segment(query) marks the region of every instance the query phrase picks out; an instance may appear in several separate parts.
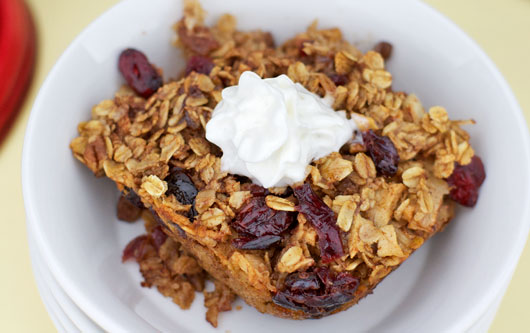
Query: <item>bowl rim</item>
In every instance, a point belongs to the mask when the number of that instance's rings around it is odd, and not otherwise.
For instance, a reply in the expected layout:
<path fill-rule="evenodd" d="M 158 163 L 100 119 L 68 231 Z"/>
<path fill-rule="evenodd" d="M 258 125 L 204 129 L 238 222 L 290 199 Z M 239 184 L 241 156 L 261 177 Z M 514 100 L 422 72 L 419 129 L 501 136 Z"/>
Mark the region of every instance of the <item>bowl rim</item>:
<path fill-rule="evenodd" d="M 35 241 L 33 241 L 33 230 L 27 229 L 27 236 L 29 243 L 29 254 L 34 273 L 34 278 L 37 284 L 42 286 L 45 292 L 41 292 L 39 287 L 39 293 L 44 302 L 55 302 L 57 313 L 54 314 L 58 317 L 59 321 L 66 320 L 72 324 L 80 331 L 97 332 L 102 332 L 101 328 L 94 322 L 77 306 L 60 286 L 57 280 L 56 281 L 46 262 L 39 251 Z"/>
<path fill-rule="evenodd" d="M 31 170 L 27 162 L 31 156 L 34 128 L 38 126 L 36 122 L 36 116 L 42 100 L 49 90 L 51 81 L 57 74 L 61 65 L 69 56 L 74 48 L 78 47 L 84 37 L 104 18 L 112 15 L 127 3 L 136 0 L 124 0 L 112 6 L 92 21 L 75 37 L 58 59 L 44 80 L 34 101 L 26 128 L 22 153 L 21 178 L 27 225 L 32 232 L 37 246 L 53 275 L 73 301 L 80 308 L 95 322 L 107 331 L 120 331 L 123 327 L 116 324 L 116 318 L 110 318 L 105 312 L 100 310 L 94 301 L 87 295 L 76 288 L 76 283 L 68 277 L 67 271 L 56 258 L 40 232 L 41 225 L 37 220 L 36 208 L 29 193 L 31 192 L 31 185 L 28 181 Z M 450 324 L 450 331 L 467 331 L 477 322 L 499 294 L 504 286 L 509 284 L 525 245 L 530 229 L 530 204 L 521 213 L 518 238 L 513 241 L 503 268 L 499 270 L 490 288 L 477 300 L 477 304 L 464 315 Z M 441 23 L 455 30 L 476 54 L 500 86 L 505 97 L 513 112 L 518 124 L 517 130 L 521 138 L 521 144 L 526 152 L 521 158 L 525 160 L 527 165 L 530 165 L 530 137 L 525 118 L 514 94 L 507 82 L 493 62 L 476 42 L 455 23 L 443 14 L 424 2 L 414 0 L 409 2 L 430 15 Z M 530 202 L 530 184 L 527 184 L 527 190 L 523 199 Z"/>

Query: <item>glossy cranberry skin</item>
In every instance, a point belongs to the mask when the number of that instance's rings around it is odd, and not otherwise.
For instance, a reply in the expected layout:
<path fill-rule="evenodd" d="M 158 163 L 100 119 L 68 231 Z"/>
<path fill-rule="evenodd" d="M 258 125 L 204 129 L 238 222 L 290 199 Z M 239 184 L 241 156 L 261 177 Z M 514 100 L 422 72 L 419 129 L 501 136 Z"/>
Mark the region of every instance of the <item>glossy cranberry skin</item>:
<path fill-rule="evenodd" d="M 189 176 L 182 172 L 178 171 L 174 171 L 165 179 L 168 185 L 168 189 L 167 192 L 174 195 L 181 204 L 189 205 L 193 203 L 198 192 L 192 181 Z"/>
<path fill-rule="evenodd" d="M 135 238 L 128 243 L 123 252 L 122 257 L 122 263 L 130 259 L 133 259 L 137 261 L 141 260 L 145 254 L 147 244 L 149 243 L 149 239 L 147 235 L 142 235 Z"/>
<path fill-rule="evenodd" d="M 292 292 L 307 292 L 311 290 L 318 290 L 323 286 L 317 274 L 313 272 L 297 272 L 292 274 L 291 274 L 286 278 L 285 283 L 285 287 Z"/>
<path fill-rule="evenodd" d="M 141 52 L 137 50 L 129 48 L 122 52 L 119 57 L 118 66 L 121 73 L 131 88 L 142 97 L 148 98 L 162 86 L 163 82 L 162 78 L 154 67 L 149 62 L 146 56 Z"/>
<path fill-rule="evenodd" d="M 232 243 L 235 248 L 243 250 L 261 250 L 269 248 L 272 245 L 280 241 L 282 238 L 281 236 L 271 235 L 266 235 L 259 237 L 255 238 L 251 237 L 240 237 L 233 240 Z"/>
<path fill-rule="evenodd" d="M 333 273 L 326 267 L 320 267 L 308 272 L 296 272 L 289 275 L 286 279 L 283 288 L 272 297 L 275 304 L 291 309 L 303 311 L 314 318 L 318 318 L 328 314 L 342 305 L 353 299 L 359 284 L 359 279 L 346 272 L 342 272 L 337 274 Z"/>
<path fill-rule="evenodd" d="M 254 184 L 253 183 L 250 187 L 250 191 L 253 197 L 261 197 L 265 196 L 269 193 L 268 190 L 261 186 Z"/>
<path fill-rule="evenodd" d="M 465 165 L 455 164 L 455 169 L 447 181 L 451 188 L 449 195 L 451 199 L 464 206 L 469 207 L 475 206 L 479 195 L 479 188 L 484 181 L 486 176 L 483 164 L 479 157 L 475 155 L 469 164 Z"/>
<path fill-rule="evenodd" d="M 308 183 L 294 188 L 294 193 L 299 203 L 297 208 L 300 213 L 304 214 L 305 217 L 316 230 L 318 237 L 318 243 L 322 262 L 328 263 L 344 255 L 342 243 L 338 227 L 336 225 L 336 220 L 334 212 L 319 198 Z"/>
<path fill-rule="evenodd" d="M 296 214 L 291 212 L 279 211 L 274 210 L 268 207 L 265 202 L 265 197 L 268 192 L 265 188 L 257 185 L 251 185 L 250 190 L 253 197 L 244 204 L 235 219 L 231 222 L 231 226 L 240 234 L 240 237 L 233 240 L 232 243 L 235 248 L 246 250 L 260 250 L 267 249 L 274 244 L 278 243 L 282 239 L 281 235 L 288 230 L 295 220 Z"/>
<path fill-rule="evenodd" d="M 250 199 L 244 204 L 236 218 L 232 223 L 232 227 L 238 232 L 248 236 L 259 237 L 267 235 L 273 235 L 278 236 L 288 229 L 294 220 L 294 214 L 290 212 L 280 211 L 273 210 L 266 205 L 264 196 L 258 196 Z"/>
<path fill-rule="evenodd" d="M 173 170 L 165 179 L 168 185 L 167 194 L 173 194 L 180 203 L 186 205 L 192 205 L 188 213 L 188 217 L 191 218 L 195 217 L 198 214 L 195 208 L 195 199 L 197 195 L 198 191 L 190 177 L 183 172 L 179 170 Z"/>
<path fill-rule="evenodd" d="M 209 75 L 211 71 L 214 66 L 214 64 L 210 58 L 204 56 L 198 55 L 194 55 L 189 58 L 189 59 L 186 66 L 185 74 L 187 75 L 191 73 L 192 72 L 203 73 L 201 74 Z"/>
<path fill-rule="evenodd" d="M 364 145 L 368 154 L 372 159 L 379 175 L 390 177 L 394 176 L 398 169 L 399 155 L 392 141 L 387 136 L 378 136 L 373 130 L 363 131 L 362 136 Z"/>
<path fill-rule="evenodd" d="M 481 186 L 483 183 L 486 177 L 484 166 L 480 158 L 476 155 L 474 155 L 471 160 L 471 161 L 468 165 L 458 167 L 468 170 L 468 171 L 472 176 L 477 186 Z"/>
<path fill-rule="evenodd" d="M 150 234 L 145 235 L 141 235 L 135 238 L 128 243 L 123 252 L 122 257 L 122 262 L 132 259 L 139 261 L 143 258 L 146 253 L 148 246 L 154 246 L 157 251 L 166 240 L 168 236 L 164 233 L 161 226 L 156 226 L 151 232 Z"/>

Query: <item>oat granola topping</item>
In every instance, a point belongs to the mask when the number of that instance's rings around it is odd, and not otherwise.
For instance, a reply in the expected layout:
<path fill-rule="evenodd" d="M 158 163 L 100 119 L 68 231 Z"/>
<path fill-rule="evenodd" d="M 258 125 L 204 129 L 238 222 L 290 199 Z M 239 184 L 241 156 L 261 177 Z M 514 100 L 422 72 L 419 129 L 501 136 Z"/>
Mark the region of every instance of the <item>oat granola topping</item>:
<path fill-rule="evenodd" d="M 451 120 L 447 111 L 439 105 L 426 109 L 416 95 L 392 90 L 392 76 L 385 67 L 392 50 L 391 44 L 383 43 L 364 54 L 344 39 L 340 29 L 319 29 L 315 23 L 277 47 L 270 33 L 259 31 L 238 31 L 234 17 L 225 14 L 213 27 L 204 25 L 204 13 L 196 1 L 186 1 L 184 16 L 175 26 L 178 42 L 189 60 L 183 77 L 164 84 L 149 97 L 124 85 L 113 97 L 93 107 L 90 120 L 78 124 L 79 135 L 69 143 L 74 156 L 97 175 L 109 177 L 128 198 L 153 212 L 161 227 L 148 226 L 148 235 L 133 240 L 124 252 L 124 259 L 134 258 L 138 261 L 147 286 L 155 286 L 183 308 L 189 307 L 195 291 L 203 291 L 204 273 L 198 264 L 219 263 L 216 267 L 202 266 L 221 281 L 214 292 L 206 292 L 207 318 L 215 326 L 217 312 L 229 309 L 233 297 L 230 288 L 261 311 L 296 318 L 319 317 L 350 306 L 366 295 L 387 275 L 453 218 L 454 201 L 470 206 L 475 204 L 485 175 L 482 163 L 469 143 L 470 135 L 461 127 L 475 122 Z M 351 140 L 339 149 L 311 163 L 305 170 L 305 179 L 291 186 L 264 188 L 252 183 L 249 178 L 221 171 L 221 149 L 205 139 L 205 130 L 214 109 L 222 99 L 221 90 L 237 84 L 242 72 L 251 71 L 261 78 L 272 78 L 284 74 L 318 96 L 333 96 L 333 110 L 344 110 L 348 119 L 354 119 L 362 132 L 363 142 Z M 137 212 L 133 212 L 123 219 L 135 219 Z"/>

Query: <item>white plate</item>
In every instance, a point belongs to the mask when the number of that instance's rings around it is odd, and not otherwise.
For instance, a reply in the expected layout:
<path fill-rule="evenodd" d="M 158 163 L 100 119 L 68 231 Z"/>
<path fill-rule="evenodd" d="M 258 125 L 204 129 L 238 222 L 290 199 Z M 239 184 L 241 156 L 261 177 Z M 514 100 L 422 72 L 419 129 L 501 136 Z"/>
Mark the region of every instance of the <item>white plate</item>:
<path fill-rule="evenodd" d="M 234 332 L 284 330 L 310 332 L 334 328 L 361 331 L 463 331 L 469 329 L 487 309 L 510 279 L 528 234 L 530 193 L 528 132 L 520 109 L 505 81 L 485 54 L 458 28 L 442 16 L 422 3 L 410 0 L 332 1 L 307 0 L 303 2 L 276 0 L 259 2 L 236 0 L 204 0 L 212 19 L 227 11 L 236 15 L 242 28 L 262 28 L 272 31 L 278 42 L 302 30 L 316 17 L 324 27 L 339 26 L 349 40 L 375 41 L 385 39 L 394 43 L 395 51 L 389 66 L 394 76 L 394 88 L 416 93 L 426 106 L 441 104 L 447 107 L 452 118 L 474 118 L 478 125 L 468 128 L 474 146 L 486 165 L 487 177 L 477 206 L 473 209 L 458 209 L 457 217 L 444 233 L 435 237 L 378 287 L 373 294 L 348 311 L 316 321 L 291 321 L 260 314 L 246 305 L 243 310 L 221 315 L 220 329 Z M 115 222 L 116 191 L 110 181 L 93 177 L 86 168 L 72 158 L 68 144 L 75 135 L 77 123 L 89 118 L 91 107 L 100 100 L 111 97 L 122 81 L 116 68 L 117 55 L 125 47 L 132 46 L 144 50 L 153 62 L 165 69 L 166 77 L 175 75 L 183 65 L 179 52 L 168 43 L 174 35 L 169 28 L 180 16 L 180 0 L 128 0 L 119 4 L 96 20 L 73 42 L 54 67 L 42 87 L 31 114 L 25 140 L 22 171 L 24 196 L 29 227 L 34 233 L 38 247 L 55 278 L 76 304 L 103 329 L 109 331 L 212 331 L 204 319 L 204 310 L 200 296 L 189 311 L 183 311 L 153 290 L 139 288 L 140 276 L 136 264 L 120 264 L 120 254 L 125 244 L 143 228 L 139 225 L 128 225 Z"/>
<path fill-rule="evenodd" d="M 494 320 L 498 310 L 504 294 L 508 286 L 507 284 L 499 294 L 492 304 L 488 308 L 486 311 L 480 318 L 466 333 L 483 333 L 488 332 L 490 327 Z"/>
<path fill-rule="evenodd" d="M 35 248 L 33 238 L 30 231 L 28 234 L 28 240 L 30 244 L 30 255 L 33 267 L 34 267 L 36 280 L 40 283 L 48 296 L 45 298 L 43 294 L 43 301 L 54 304 L 56 316 L 58 317 L 60 322 L 68 321 L 69 326 L 68 332 L 72 332 L 74 328 L 76 332 L 95 333 L 103 332 L 101 328 L 82 312 L 66 294 L 62 288 L 58 284 L 53 277 L 46 264 L 39 253 Z"/>
<path fill-rule="evenodd" d="M 41 276 L 44 274 L 37 263 L 38 259 L 34 256 L 35 248 L 28 236 L 28 240 L 30 244 L 30 254 L 31 262 L 36 284 L 43 303 L 52 321 L 57 329 L 59 333 L 68 332 L 79 332 L 79 330 L 73 322 L 68 317 L 56 301 L 50 289 Z"/>

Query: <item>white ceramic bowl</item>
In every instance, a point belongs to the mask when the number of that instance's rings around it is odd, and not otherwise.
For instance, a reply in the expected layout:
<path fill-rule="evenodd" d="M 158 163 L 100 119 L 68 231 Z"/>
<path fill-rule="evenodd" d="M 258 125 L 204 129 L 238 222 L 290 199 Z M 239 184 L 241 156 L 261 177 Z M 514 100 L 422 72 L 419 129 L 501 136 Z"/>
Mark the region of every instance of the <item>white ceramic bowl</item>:
<path fill-rule="evenodd" d="M 475 209 L 458 209 L 457 216 L 446 231 L 432 239 L 380 285 L 375 292 L 350 310 L 320 320 L 304 321 L 284 320 L 261 314 L 246 305 L 243 310 L 222 314 L 220 329 L 233 332 L 264 331 L 314 332 L 335 329 L 363 331 L 466 331 L 482 315 L 511 277 L 527 236 L 530 224 L 529 138 L 522 113 L 508 86 L 493 64 L 474 42 L 446 18 L 420 2 L 408 0 L 336 1 L 284 1 L 202 0 L 211 20 L 228 11 L 236 16 L 242 29 L 259 28 L 271 31 L 278 42 L 303 30 L 316 17 L 322 27 L 339 26 L 348 40 L 370 44 L 381 39 L 391 41 L 396 48 L 388 67 L 394 75 L 394 88 L 416 93 L 426 106 L 445 105 L 452 118 L 475 118 L 477 125 L 466 128 L 472 135 L 472 143 L 486 166 L 487 178 Z M 90 118 L 90 108 L 102 99 L 111 98 L 122 81 L 117 69 L 117 56 L 122 49 L 132 46 L 143 50 L 153 62 L 165 69 L 166 77 L 174 75 L 184 66 L 180 53 L 169 44 L 173 34 L 169 27 L 181 16 L 181 3 L 175 0 L 128 0 L 117 5 L 92 23 L 67 49 L 48 76 L 35 102 L 26 133 L 22 164 L 23 188 L 29 228 L 33 231 L 38 248 L 55 278 L 78 306 L 106 331 L 206 331 L 212 329 L 205 321 L 201 294 L 189 311 L 183 311 L 152 289 L 141 288 L 137 264 L 120 264 L 120 254 L 125 244 L 134 236 L 142 232 L 141 222 L 132 226 L 115 220 L 116 189 L 110 181 L 96 178 L 71 155 L 68 144 L 76 134 L 76 123 Z"/>
<path fill-rule="evenodd" d="M 97 333 L 104 332 L 95 323 L 88 318 L 81 309 L 77 307 L 73 301 L 68 296 L 55 279 L 49 269 L 45 261 L 42 257 L 37 248 L 31 230 L 28 230 L 28 238 L 31 261 L 35 277 L 42 299 L 46 306 L 52 318 L 58 318 L 54 322 L 60 332 L 64 332 L 75 333 L 73 332 Z"/>

